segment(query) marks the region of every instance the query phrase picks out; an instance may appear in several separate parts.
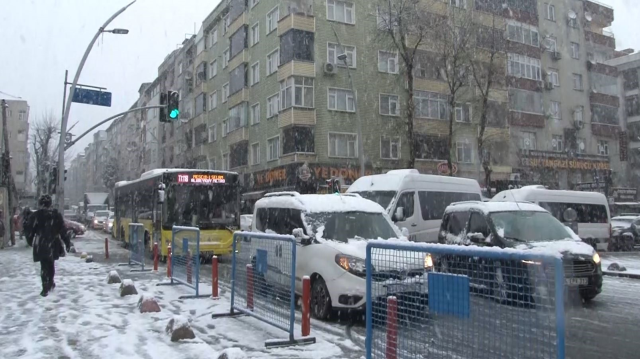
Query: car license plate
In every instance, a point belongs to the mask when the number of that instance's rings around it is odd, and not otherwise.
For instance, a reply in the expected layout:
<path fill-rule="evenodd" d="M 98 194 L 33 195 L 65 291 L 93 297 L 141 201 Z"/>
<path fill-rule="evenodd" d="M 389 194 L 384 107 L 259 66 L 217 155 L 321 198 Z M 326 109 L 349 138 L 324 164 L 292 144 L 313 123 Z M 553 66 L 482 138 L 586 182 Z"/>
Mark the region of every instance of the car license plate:
<path fill-rule="evenodd" d="M 566 278 L 565 280 L 567 285 L 571 286 L 586 285 L 588 284 L 588 278 Z"/>
<path fill-rule="evenodd" d="M 414 282 L 410 283 L 395 283 L 386 285 L 387 293 L 388 295 L 397 293 L 416 292 L 420 293 L 424 291 L 423 288 L 422 283 L 418 282 Z"/>

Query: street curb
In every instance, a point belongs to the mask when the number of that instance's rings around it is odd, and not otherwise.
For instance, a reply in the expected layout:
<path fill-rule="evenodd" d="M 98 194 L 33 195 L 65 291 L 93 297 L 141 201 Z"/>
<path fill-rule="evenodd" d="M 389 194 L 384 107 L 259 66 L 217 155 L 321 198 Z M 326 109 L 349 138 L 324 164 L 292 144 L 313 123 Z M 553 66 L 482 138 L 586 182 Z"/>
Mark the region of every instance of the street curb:
<path fill-rule="evenodd" d="M 640 274 L 631 273 L 621 272 L 603 271 L 603 275 L 608 276 L 625 278 L 636 279 L 640 279 Z"/>

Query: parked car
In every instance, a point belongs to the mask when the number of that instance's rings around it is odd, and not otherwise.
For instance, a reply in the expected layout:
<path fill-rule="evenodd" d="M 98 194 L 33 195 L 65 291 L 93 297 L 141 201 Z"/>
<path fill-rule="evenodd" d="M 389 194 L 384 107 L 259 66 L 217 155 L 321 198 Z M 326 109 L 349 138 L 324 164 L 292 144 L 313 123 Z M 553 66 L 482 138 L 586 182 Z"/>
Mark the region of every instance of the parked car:
<path fill-rule="evenodd" d="M 597 250 L 607 250 L 612 232 L 610 221 L 610 212 L 607 199 L 603 194 L 595 192 L 572 191 L 562 190 L 550 190 L 540 185 L 536 185 L 501 192 L 492 198 L 491 202 L 505 202 L 526 201 L 534 203 L 549 211 L 555 218 L 569 226 L 582 240 L 591 245 Z M 575 214 L 575 218 L 567 218 L 566 214 Z"/>
<path fill-rule="evenodd" d="M 409 240 L 420 242 L 436 242 L 444 210 L 448 205 L 454 202 L 473 200 L 481 200 L 482 196 L 480 186 L 476 180 L 463 178 L 420 174 L 416 169 L 391 170 L 384 174 L 360 177 L 348 188 L 347 193 L 356 193 L 367 199 L 374 201 L 383 207 L 398 227 L 409 229 Z"/>
<path fill-rule="evenodd" d="M 249 215 L 241 215 L 240 218 L 240 229 L 243 231 L 251 231 L 251 228 L 253 219 L 253 215 Z"/>
<path fill-rule="evenodd" d="M 332 195 L 302 195 L 295 192 L 269 193 L 255 204 L 252 228 L 252 232 L 261 232 L 294 235 L 298 243 L 296 258 L 296 293 L 301 294 L 302 288 L 301 278 L 308 275 L 311 279 L 311 311 L 315 318 L 323 319 L 328 318 L 334 309 L 357 311 L 363 310 L 366 304 L 365 261 L 367 239 L 406 240 L 381 206 L 356 194 Z M 414 267 L 417 272 L 424 273 L 426 260 L 424 254 L 415 253 L 413 258 L 400 269 L 392 272 L 403 272 L 408 277 Z M 277 270 L 268 270 L 264 279 L 268 284 L 288 283 L 279 273 L 288 273 L 291 269 L 282 267 Z M 268 253 L 268 263 L 276 263 L 275 266 L 287 264 L 275 257 L 277 253 L 264 247 Z M 252 252 L 260 250 L 258 243 Z M 243 248 L 249 244 L 242 242 Z"/>
<path fill-rule="evenodd" d="M 453 203 L 445 211 L 438 239 L 438 243 L 520 249 L 524 250 L 545 251 L 561 254 L 564 264 L 566 286 L 577 291 L 586 302 L 594 298 L 602 291 L 602 274 L 600 258 L 596 251 L 589 245 L 580 240 L 570 228 L 564 225 L 545 209 L 532 203 L 522 202 L 477 202 Z M 468 275 L 472 283 L 478 286 L 487 286 L 491 295 L 502 302 L 521 300 L 531 303 L 535 301 L 533 278 L 529 277 L 534 270 L 540 263 L 524 261 L 502 261 L 486 260 L 474 257 L 461 260 L 454 258 L 436 258 L 436 267 L 454 273 Z"/>
<path fill-rule="evenodd" d="M 75 221 L 77 218 L 76 211 L 75 211 L 71 209 L 67 209 L 69 210 L 64 210 L 64 215 L 63 213 L 64 218 L 70 220 Z"/>
<path fill-rule="evenodd" d="M 618 216 L 611 219 L 611 223 L 613 232 L 618 235 L 627 234 L 632 236 L 635 245 L 640 245 L 640 216 Z"/>
<path fill-rule="evenodd" d="M 103 223 L 103 231 L 107 233 L 112 233 L 112 230 L 115 217 L 115 213 L 111 211 L 108 217 Z"/>
<path fill-rule="evenodd" d="M 91 228 L 94 229 L 102 229 L 103 227 L 104 222 L 108 219 L 109 215 L 111 212 L 107 210 L 100 210 L 96 211 L 91 222 Z"/>
<path fill-rule="evenodd" d="M 85 234 L 86 230 L 86 227 L 80 223 L 66 219 L 64 221 L 67 232 L 69 236 L 69 238 L 76 238 L 77 236 L 81 236 Z"/>

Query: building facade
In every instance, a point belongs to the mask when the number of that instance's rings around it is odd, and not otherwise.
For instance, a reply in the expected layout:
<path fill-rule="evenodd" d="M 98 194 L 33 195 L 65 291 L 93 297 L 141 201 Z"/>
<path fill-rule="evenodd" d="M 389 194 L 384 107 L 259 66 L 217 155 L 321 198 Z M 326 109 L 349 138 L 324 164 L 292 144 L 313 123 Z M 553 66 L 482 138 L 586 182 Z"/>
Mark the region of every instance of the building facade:
<path fill-rule="evenodd" d="M 8 106 L 6 110 L 7 116 L 7 127 L 11 160 L 11 168 L 14 182 L 17 190 L 21 196 L 31 191 L 31 186 L 29 172 L 30 156 L 28 147 L 29 137 L 29 106 L 27 101 L 11 95 L 0 92 L 0 99 L 5 100 Z M 2 139 L 2 152 L 4 152 L 4 142 Z M 4 136 L 1 129 L 0 135 Z"/>

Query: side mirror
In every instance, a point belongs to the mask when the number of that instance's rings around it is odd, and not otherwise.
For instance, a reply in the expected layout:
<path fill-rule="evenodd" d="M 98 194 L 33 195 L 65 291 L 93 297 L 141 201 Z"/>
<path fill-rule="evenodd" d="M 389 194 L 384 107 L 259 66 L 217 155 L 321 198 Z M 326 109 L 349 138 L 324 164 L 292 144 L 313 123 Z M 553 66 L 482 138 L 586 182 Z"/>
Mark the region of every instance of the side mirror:
<path fill-rule="evenodd" d="M 158 187 L 158 204 L 163 204 L 165 200 L 165 185 L 162 183 L 160 183 Z"/>
<path fill-rule="evenodd" d="M 402 235 L 408 238 L 409 238 L 410 234 L 409 230 L 405 227 L 401 228 Z"/>
<path fill-rule="evenodd" d="M 484 234 L 480 233 L 472 233 L 466 236 L 472 243 L 479 243 L 484 242 L 486 238 L 485 238 Z"/>
<path fill-rule="evenodd" d="M 404 208 L 402 207 L 397 207 L 395 213 L 394 217 L 395 221 L 403 221 L 405 220 L 404 213 Z"/>
<path fill-rule="evenodd" d="M 299 241 L 302 245 L 306 245 L 311 244 L 311 239 L 310 237 L 305 235 L 303 229 L 301 228 L 297 228 L 293 229 L 292 234 L 296 240 L 297 241 Z"/>

